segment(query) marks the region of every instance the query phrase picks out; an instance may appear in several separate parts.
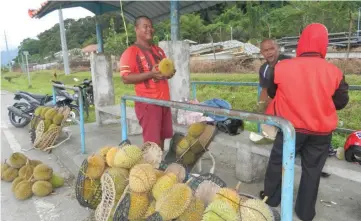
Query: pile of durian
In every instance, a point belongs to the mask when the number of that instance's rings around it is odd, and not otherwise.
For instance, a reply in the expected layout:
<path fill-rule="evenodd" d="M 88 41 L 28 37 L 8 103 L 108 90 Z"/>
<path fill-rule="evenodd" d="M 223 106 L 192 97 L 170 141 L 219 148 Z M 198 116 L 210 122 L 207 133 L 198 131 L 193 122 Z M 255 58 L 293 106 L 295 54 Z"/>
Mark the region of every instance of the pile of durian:
<path fill-rule="evenodd" d="M 36 117 L 32 119 L 31 123 L 31 127 L 36 128 L 38 124 L 41 121 L 37 120 L 37 117 L 39 117 L 44 120 L 44 133 L 50 129 L 55 127 L 59 127 L 61 124 L 63 120 L 64 116 L 63 114 L 59 113 L 57 109 L 50 107 L 41 106 L 37 107 L 34 113 L 34 114 Z"/>
<path fill-rule="evenodd" d="M 94 185 L 100 185 L 100 181 L 102 174 L 107 173 L 111 175 L 115 186 L 115 200 L 114 205 L 108 218 L 108 221 L 112 221 L 118 205 L 122 200 L 126 193 L 130 193 L 130 204 L 129 213 L 127 218 L 131 221 L 147 220 L 151 216 L 157 215 L 161 216 L 164 221 L 174 220 L 181 221 L 241 221 L 270 221 L 273 219 L 272 214 L 266 204 L 260 200 L 243 197 L 239 195 L 236 189 L 228 188 L 221 188 L 213 182 L 207 181 L 203 181 L 194 192 L 191 188 L 190 185 L 186 180 L 186 170 L 182 165 L 175 163 L 169 164 L 165 171 L 159 170 L 159 154 L 163 153 L 159 147 L 152 146 L 153 150 L 151 151 L 145 148 L 140 148 L 135 145 L 129 145 L 122 147 L 104 147 L 97 153 L 88 157 L 88 167 L 85 173 L 88 180 L 84 189 L 84 196 L 91 196 Z"/>
<path fill-rule="evenodd" d="M 197 159 L 197 155 L 203 151 L 204 151 L 204 149 L 198 139 L 203 132 L 204 132 L 206 125 L 207 124 L 203 123 L 199 122 L 200 123 L 195 123 L 191 124 L 188 128 L 187 134 L 177 142 L 176 147 L 176 156 L 183 165 L 191 165 L 195 163 Z"/>
<path fill-rule="evenodd" d="M 38 160 L 32 160 L 27 157 L 22 153 L 16 152 L 11 154 L 10 158 L 1 164 L 1 179 L 7 182 L 12 182 L 12 191 L 18 200 L 26 200 L 34 195 L 39 197 L 43 197 L 48 195 L 52 193 L 55 188 L 58 188 L 64 185 L 64 178 L 54 173 L 52 168 Z"/>

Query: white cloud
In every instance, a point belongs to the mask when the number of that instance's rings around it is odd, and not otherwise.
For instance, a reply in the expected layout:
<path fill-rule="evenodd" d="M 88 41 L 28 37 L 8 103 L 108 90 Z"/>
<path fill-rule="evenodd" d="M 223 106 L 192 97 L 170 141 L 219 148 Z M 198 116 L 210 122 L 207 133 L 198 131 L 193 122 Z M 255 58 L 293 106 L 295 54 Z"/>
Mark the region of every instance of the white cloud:
<path fill-rule="evenodd" d="M 0 28 L 1 32 L 0 47 L 1 50 L 6 50 L 5 40 L 4 35 L 4 29 L 6 33 L 9 49 L 16 48 L 20 44 L 22 40 L 29 37 L 34 39 L 40 33 L 52 27 L 59 22 L 58 15 L 58 11 L 54 11 L 48 14 L 40 19 L 31 18 L 28 14 L 28 9 L 38 9 L 45 0 L 3 0 L 0 9 Z M 83 18 L 87 16 L 93 16 L 93 13 L 83 8 L 78 7 L 74 8 L 63 9 L 63 20 L 70 18 L 76 19 Z"/>

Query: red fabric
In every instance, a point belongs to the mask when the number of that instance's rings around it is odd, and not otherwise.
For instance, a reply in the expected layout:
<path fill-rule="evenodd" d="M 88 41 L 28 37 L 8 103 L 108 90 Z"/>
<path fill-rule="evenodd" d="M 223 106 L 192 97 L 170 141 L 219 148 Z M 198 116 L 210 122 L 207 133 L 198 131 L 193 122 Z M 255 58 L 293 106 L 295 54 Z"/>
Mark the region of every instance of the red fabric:
<path fill-rule="evenodd" d="M 361 146 L 361 130 L 357 131 L 356 131 L 349 135 L 345 143 L 344 148 L 346 150 L 350 148 L 350 147 L 355 145 L 356 146 Z"/>
<path fill-rule="evenodd" d="M 124 51 L 120 59 L 120 72 L 121 76 L 125 76 L 130 74 L 130 73 L 134 74 L 141 73 L 141 71 L 138 67 L 137 56 L 140 58 L 141 65 L 145 73 L 151 71 L 151 66 L 157 64 L 149 50 L 145 52 L 151 60 L 152 64 L 148 64 L 147 60 L 142 52 L 138 47 L 134 46 L 130 46 L 129 48 Z M 142 82 L 135 85 L 135 89 L 136 95 L 149 98 L 165 100 L 170 100 L 170 94 L 169 89 L 168 80 L 162 80 L 155 82 L 153 80 L 149 80 L 146 84 Z M 166 58 L 164 51 L 159 47 L 154 45 L 151 49 L 153 53 L 162 58 Z"/>
<path fill-rule="evenodd" d="M 161 145 L 161 142 L 168 138 L 170 138 L 173 136 L 172 117 L 170 108 L 151 104 L 143 103 L 138 103 L 138 101 L 135 105 L 135 111 L 140 124 L 143 130 L 143 142 L 149 142 L 147 141 L 158 143 L 156 144 Z"/>
<path fill-rule="evenodd" d="M 274 75 L 274 82 L 277 86 L 277 90 L 276 95 L 266 110 L 266 114 L 281 116 L 291 122 L 298 132 L 316 134 L 330 133 L 336 128 L 338 119 L 335 106 L 333 102 L 332 97 L 341 82 L 343 75 L 341 71 L 334 65 L 327 62 L 324 58 L 327 51 L 328 33 L 324 26 L 320 24 L 311 24 L 305 28 L 301 36 L 297 49 L 297 57 L 292 59 L 284 60 L 276 64 Z M 314 56 L 308 56 L 302 57 L 301 55 L 307 52 L 321 53 L 321 57 Z"/>

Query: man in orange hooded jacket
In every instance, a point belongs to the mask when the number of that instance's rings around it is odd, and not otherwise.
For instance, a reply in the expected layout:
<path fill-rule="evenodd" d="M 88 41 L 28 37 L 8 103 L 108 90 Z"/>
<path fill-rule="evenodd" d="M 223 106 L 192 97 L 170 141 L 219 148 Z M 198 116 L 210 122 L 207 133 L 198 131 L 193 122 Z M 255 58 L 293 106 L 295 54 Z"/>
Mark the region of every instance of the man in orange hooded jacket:
<path fill-rule="evenodd" d="M 328 149 L 331 142 L 332 131 L 337 127 L 338 119 L 336 110 L 343 109 L 347 104 L 349 99 L 348 94 L 348 85 L 342 72 L 335 65 L 328 63 L 325 59 L 328 43 L 328 33 L 327 29 L 323 24 L 315 23 L 307 26 L 303 31 L 300 37 L 297 48 L 296 58 L 280 61 L 275 67 L 271 82 L 273 82 L 267 90 L 269 96 L 273 99 L 267 108 L 266 113 L 272 115 L 283 117 L 292 123 L 296 131 L 296 153 L 301 154 L 302 166 L 302 173 L 295 207 L 295 211 L 297 215 L 301 220 L 306 221 L 313 220 L 316 214 L 315 209 L 321 173 L 328 155 Z M 268 196 L 267 204 L 274 207 L 279 206 L 281 199 L 282 161 L 283 135 L 280 130 L 276 137 L 267 168 L 264 185 L 264 191 L 261 192 L 261 196 Z"/>

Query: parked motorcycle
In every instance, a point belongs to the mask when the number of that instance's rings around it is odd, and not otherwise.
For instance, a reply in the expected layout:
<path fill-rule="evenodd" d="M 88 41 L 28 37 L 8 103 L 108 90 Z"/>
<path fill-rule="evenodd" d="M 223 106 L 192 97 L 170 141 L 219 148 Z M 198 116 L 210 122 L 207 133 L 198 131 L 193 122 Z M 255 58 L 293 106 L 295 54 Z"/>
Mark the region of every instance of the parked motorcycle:
<path fill-rule="evenodd" d="M 90 105 L 94 105 L 94 98 L 93 89 L 92 80 L 84 79 L 83 82 L 78 85 L 74 85 L 74 87 L 78 87 L 81 89 L 83 96 L 83 100 L 84 110 L 86 113 L 88 118 L 89 114 L 89 107 Z M 76 99 L 76 103 L 79 107 L 79 95 L 77 91 L 74 95 L 74 96 Z M 74 78 L 75 81 L 80 81 L 76 78 Z"/>
<path fill-rule="evenodd" d="M 12 125 L 18 128 L 22 128 L 29 124 L 34 114 L 35 110 L 38 106 L 43 106 L 56 107 L 67 106 L 71 108 L 70 116 L 68 117 L 75 119 L 79 116 L 79 107 L 75 104 L 71 103 L 76 99 L 63 88 L 55 88 L 56 100 L 55 106 L 53 103 L 53 96 L 48 94 L 44 95 L 35 94 L 24 91 L 18 91 L 14 96 L 14 100 L 20 101 L 15 103 L 7 108 L 9 112 L 8 113 L 9 119 Z M 54 83 L 64 85 L 61 81 L 51 81 Z"/>

